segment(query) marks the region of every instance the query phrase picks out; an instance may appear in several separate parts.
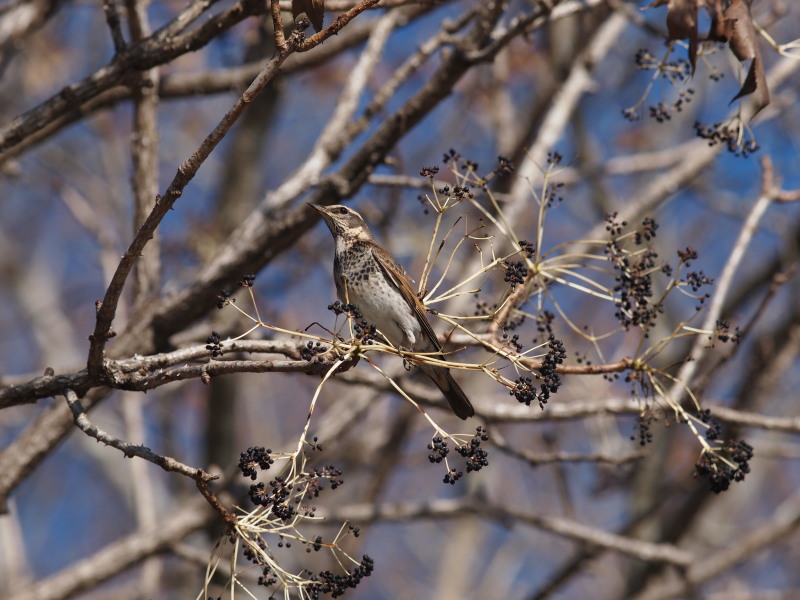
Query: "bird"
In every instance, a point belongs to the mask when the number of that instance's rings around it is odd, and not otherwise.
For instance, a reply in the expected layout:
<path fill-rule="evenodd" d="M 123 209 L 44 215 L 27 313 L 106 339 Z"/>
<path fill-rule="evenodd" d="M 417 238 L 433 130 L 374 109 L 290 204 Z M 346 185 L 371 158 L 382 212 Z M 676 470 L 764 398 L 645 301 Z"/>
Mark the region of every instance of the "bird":
<path fill-rule="evenodd" d="M 356 306 L 365 320 L 376 327 L 394 347 L 413 352 L 428 353 L 440 359 L 442 348 L 426 315 L 426 309 L 411 286 L 411 279 L 403 267 L 384 249 L 377 243 L 361 215 L 352 208 L 341 205 L 324 206 L 307 203 L 320 214 L 333 236 L 335 243 L 333 274 L 339 300 Z M 419 369 L 429 377 L 441 391 L 455 414 L 462 420 L 474 416 L 474 407 L 446 367 L 419 362 Z"/>
<path fill-rule="evenodd" d="M 305 13 L 317 33 L 323 28 L 324 10 L 324 0 L 292 0 L 292 9 L 293 17 L 296 23 L 300 19 L 301 15 Z"/>

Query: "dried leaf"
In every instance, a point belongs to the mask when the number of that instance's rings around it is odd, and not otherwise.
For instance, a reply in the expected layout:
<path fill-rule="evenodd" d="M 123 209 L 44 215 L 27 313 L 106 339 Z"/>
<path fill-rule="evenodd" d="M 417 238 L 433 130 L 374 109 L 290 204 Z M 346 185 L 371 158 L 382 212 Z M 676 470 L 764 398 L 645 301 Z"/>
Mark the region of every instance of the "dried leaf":
<path fill-rule="evenodd" d="M 752 0 L 734 0 L 730 3 L 726 0 L 656 0 L 645 8 L 653 8 L 666 4 L 668 8 L 667 16 L 668 40 L 689 39 L 689 58 L 693 72 L 695 71 L 698 43 L 697 14 L 699 7 L 705 6 L 711 16 L 711 25 L 707 40 L 727 43 L 739 61 L 752 60 L 747 76 L 740 90 L 732 101 L 749 94 L 755 94 L 757 104 L 756 113 L 769 104 L 769 94 L 763 65 L 758 45 L 758 36 L 753 23 L 750 8 Z"/>
<path fill-rule="evenodd" d="M 689 59 L 693 72 L 695 71 L 698 45 L 698 31 L 697 24 L 698 0 L 656 0 L 645 8 L 649 9 L 667 4 L 668 8 L 667 15 L 668 40 L 689 39 Z"/>
<path fill-rule="evenodd" d="M 740 90 L 731 102 L 750 94 L 755 94 L 755 99 L 757 103 L 756 113 L 766 106 L 769 102 L 769 93 L 762 61 L 758 44 L 758 36 L 753 23 L 750 8 L 751 0 L 735 0 L 725 9 L 720 12 L 720 2 L 717 0 L 714 12 L 712 14 L 712 27 L 708 38 L 717 41 L 728 42 L 730 49 L 740 61 L 753 60 Z"/>
<path fill-rule="evenodd" d="M 292 0 L 292 14 L 296 22 L 304 12 L 307 17 L 317 33 L 323 28 L 324 8 L 324 0 Z"/>

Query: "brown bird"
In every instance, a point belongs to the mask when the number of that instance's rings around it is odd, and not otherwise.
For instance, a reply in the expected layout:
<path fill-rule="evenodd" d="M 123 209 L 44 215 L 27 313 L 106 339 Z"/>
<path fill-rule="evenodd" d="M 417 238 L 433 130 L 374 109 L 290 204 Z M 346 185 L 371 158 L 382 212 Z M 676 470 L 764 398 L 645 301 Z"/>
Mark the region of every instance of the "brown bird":
<path fill-rule="evenodd" d="M 292 12 L 296 23 L 304 12 L 317 33 L 323 28 L 324 8 L 324 0 L 292 0 Z"/>
<path fill-rule="evenodd" d="M 361 215 L 351 208 L 340 205 L 326 207 L 309 203 L 311 207 L 319 212 L 335 239 L 334 279 L 339 300 L 358 307 L 364 319 L 375 326 L 394 346 L 406 350 L 424 353 L 441 353 L 441 346 L 426 315 L 426 310 L 411 286 L 410 279 L 404 268 L 395 261 L 390 254 L 378 245 Z M 465 419 L 475 414 L 472 405 L 447 368 L 419 362 L 419 367 L 439 388 L 458 417 Z"/>

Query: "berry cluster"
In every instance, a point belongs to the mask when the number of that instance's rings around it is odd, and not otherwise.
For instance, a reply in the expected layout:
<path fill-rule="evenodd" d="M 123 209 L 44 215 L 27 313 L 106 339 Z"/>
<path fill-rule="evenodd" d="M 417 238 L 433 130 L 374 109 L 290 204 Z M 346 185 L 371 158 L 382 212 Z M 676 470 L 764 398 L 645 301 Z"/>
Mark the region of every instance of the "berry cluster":
<path fill-rule="evenodd" d="M 474 316 L 486 316 L 491 315 L 495 313 L 497 309 L 497 304 L 495 304 L 490 308 L 489 304 L 485 301 L 480 299 L 478 293 L 475 294 L 476 302 L 476 307 L 475 311 Z"/>
<path fill-rule="evenodd" d="M 562 341 L 556 338 L 551 333 L 548 343 L 549 349 L 543 360 L 542 365 L 538 370 L 537 379 L 541 379 L 541 393 L 539 399 L 540 406 L 547 402 L 551 393 L 556 393 L 561 384 L 561 380 L 556 370 L 558 365 L 562 364 L 567 356 L 566 350 Z"/>
<path fill-rule="evenodd" d="M 705 436 L 708 441 L 715 441 L 721 438 L 722 434 L 722 426 L 720 422 L 711 416 L 711 412 L 710 409 L 705 409 L 697 412 L 695 416 L 703 423 L 708 426 Z"/>
<path fill-rule="evenodd" d="M 296 513 L 296 509 L 287 502 L 291 494 L 294 487 L 292 483 L 286 482 L 284 477 L 278 476 L 267 485 L 262 482 L 250 486 L 250 489 L 248 494 L 253 504 L 260 506 L 272 508 L 272 514 L 285 522 L 291 519 Z"/>
<path fill-rule="evenodd" d="M 420 176 L 425 177 L 432 179 L 439 173 L 439 167 L 435 166 L 431 167 L 423 166 L 420 171 Z"/>
<path fill-rule="evenodd" d="M 463 477 L 463 472 L 459 471 L 455 468 L 451 468 L 445 475 L 443 478 L 443 483 L 453 485 L 460 479 Z"/>
<path fill-rule="evenodd" d="M 541 382 L 537 387 L 532 377 L 521 377 L 515 381 L 510 393 L 520 402 L 530 406 L 532 402 L 537 401 L 542 409 L 549 399 L 551 394 L 555 394 L 562 383 L 556 367 L 563 363 L 567 355 L 563 343 L 551 334 L 548 341 L 549 349 L 543 360 L 538 372 L 534 375 L 535 379 Z"/>
<path fill-rule="evenodd" d="M 353 329 L 355 337 L 363 343 L 368 344 L 377 339 L 377 330 L 376 326 L 368 323 L 363 317 L 359 309 L 356 305 L 349 303 L 343 303 L 338 300 L 328 306 L 328 310 L 332 311 L 337 315 L 346 314 L 354 319 Z"/>
<path fill-rule="evenodd" d="M 556 151 L 550 151 L 547 155 L 547 163 L 550 165 L 556 166 L 560 164 L 563 159 L 563 155 Z"/>
<path fill-rule="evenodd" d="M 449 453 L 449 448 L 447 442 L 440 436 L 435 436 L 427 446 L 427 448 L 433 452 L 428 455 L 429 462 L 439 464 L 444 460 Z"/>
<path fill-rule="evenodd" d="M 502 175 L 508 175 L 514 172 L 515 168 L 512 163 L 511 160 L 503 156 L 498 156 L 498 166 L 493 170 L 493 174 L 497 176 Z"/>
<path fill-rule="evenodd" d="M 698 259 L 698 254 L 696 250 L 690 246 L 683 250 L 678 250 L 677 252 L 679 259 L 680 263 L 688 267 L 691 266 L 691 261 Z"/>
<path fill-rule="evenodd" d="M 635 433 L 631 435 L 631 440 L 636 440 L 638 436 L 640 446 L 644 446 L 653 442 L 653 436 L 650 427 L 653 417 L 649 410 L 638 415 L 636 420 Z"/>
<path fill-rule="evenodd" d="M 272 568 L 268 565 L 264 565 L 264 561 L 262 557 L 252 549 L 249 545 L 245 545 L 243 551 L 244 557 L 255 565 L 262 567 L 262 574 L 259 576 L 257 584 L 261 586 L 267 587 L 277 583 L 277 578 L 274 578 Z M 267 548 L 266 544 L 260 537 L 255 540 L 256 545 L 264 552 L 267 553 Z"/>
<path fill-rule="evenodd" d="M 333 599 L 343 595 L 347 590 L 356 588 L 363 578 L 370 576 L 374 569 L 374 561 L 368 555 L 364 555 L 359 565 L 345 574 L 337 574 L 327 570 L 319 573 L 319 575 L 310 579 L 314 582 L 306 588 L 307 596 L 313 600 L 319 600 L 321 594 L 329 594 Z"/>
<path fill-rule="evenodd" d="M 302 347 L 300 352 L 302 360 L 311 361 L 316 357 L 319 363 L 324 361 L 323 356 L 317 356 L 326 352 L 327 348 L 318 341 L 316 343 L 309 341 L 306 345 Z"/>
<path fill-rule="evenodd" d="M 476 433 L 469 444 L 457 447 L 456 450 L 460 455 L 466 459 L 466 469 L 467 473 L 480 470 L 482 468 L 488 466 L 488 452 L 480 447 L 482 441 L 488 441 L 489 437 L 487 429 L 479 425 L 476 429 Z"/>
<path fill-rule="evenodd" d="M 450 197 L 458 199 L 469 198 L 473 198 L 474 196 L 469 186 L 455 186 L 451 189 L 449 185 L 446 185 L 438 190 L 439 193 L 444 195 Z"/>
<path fill-rule="evenodd" d="M 535 244 L 526 240 L 519 240 L 518 243 L 520 247 L 521 251 L 525 253 L 527 258 L 532 258 L 535 252 Z"/>
<path fill-rule="evenodd" d="M 703 271 L 694 271 L 686 274 L 685 280 L 686 284 L 690 286 L 693 292 L 697 292 L 702 287 L 706 285 L 711 285 L 714 283 L 714 279 L 705 275 Z"/>
<path fill-rule="evenodd" d="M 328 305 L 328 309 L 338 316 L 344 314 L 351 316 L 355 319 L 362 319 L 363 317 L 360 311 L 356 305 L 349 303 L 343 303 L 338 300 Z"/>
<path fill-rule="evenodd" d="M 695 476 L 702 476 L 709 480 L 711 491 L 718 494 L 728 489 L 732 481 L 738 482 L 744 480 L 746 474 L 750 472 L 749 460 L 753 458 L 753 448 L 743 440 L 738 441 L 728 440 L 719 451 L 727 455 L 728 461 L 717 453 L 704 452 L 695 467 Z M 734 468 L 731 463 L 735 464 Z"/>
<path fill-rule="evenodd" d="M 450 147 L 449 151 L 443 154 L 442 163 L 446 164 L 451 161 L 456 162 L 460 159 L 460 155 L 457 151 Z"/>
<path fill-rule="evenodd" d="M 218 293 L 217 297 L 217 303 L 216 305 L 218 309 L 221 309 L 228 304 L 235 302 L 235 298 L 232 298 L 230 292 L 223 289 Z"/>
<path fill-rule="evenodd" d="M 607 243 L 605 251 L 617 274 L 614 279 L 617 283 L 613 289 L 620 296 L 614 301 L 618 308 L 615 315 L 627 330 L 631 326 L 649 326 L 658 314 L 664 310 L 661 306 L 651 306 L 650 301 L 653 295 L 653 286 L 652 275 L 656 270 L 657 253 L 650 248 L 634 253 L 626 251 L 617 238 L 625 224 L 615 222 L 615 215 L 607 215 L 606 219 L 609 224 L 606 229 L 612 233 L 612 239 Z M 654 237 L 657 225 L 652 219 L 646 218 L 635 236 L 636 243 L 649 242 Z"/>
<path fill-rule="evenodd" d="M 253 287 L 255 280 L 256 276 L 253 274 L 245 274 L 239 282 L 239 286 L 244 287 Z"/>
<path fill-rule="evenodd" d="M 605 228 L 610 234 L 612 236 L 617 236 L 621 235 L 624 228 L 627 227 L 627 221 L 617 221 L 618 212 L 612 213 L 605 213 L 604 219 L 607 224 Z"/>
<path fill-rule="evenodd" d="M 697 136 L 707 140 L 710 147 L 723 142 L 727 146 L 727 150 L 735 156 L 741 156 L 744 158 L 760 149 L 758 143 L 752 138 L 748 140 L 746 135 L 740 137 L 740 132 L 738 127 L 730 127 L 727 125 L 719 122 L 709 126 L 704 125 L 695 120 L 694 127 Z"/>
<path fill-rule="evenodd" d="M 363 343 L 369 344 L 376 340 L 378 335 L 376 326 L 367 322 L 368 321 L 362 319 L 361 321 L 356 322 L 353 326 L 355 337 Z"/>
<path fill-rule="evenodd" d="M 555 314 L 548 310 L 545 310 L 539 314 L 536 319 L 536 328 L 539 333 L 545 333 L 549 336 L 553 336 L 553 332 L 552 325 L 555 318 Z"/>
<path fill-rule="evenodd" d="M 563 198 L 559 194 L 559 190 L 564 187 L 564 182 L 552 182 L 548 181 L 544 194 L 544 198 L 548 208 L 552 208 L 556 204 L 562 202 Z"/>
<path fill-rule="evenodd" d="M 526 263 L 522 261 L 518 261 L 514 263 L 506 259 L 503 264 L 506 266 L 504 281 L 510 283 L 512 290 L 519 284 L 523 284 L 528 274 L 528 269 Z"/>
<path fill-rule="evenodd" d="M 238 466 L 244 477 L 248 477 L 254 481 L 257 476 L 257 468 L 261 470 L 268 470 L 273 463 L 274 465 L 274 460 L 270 455 L 272 451 L 263 447 L 249 447 L 248 449 L 240 453 L 240 457 Z"/>
<path fill-rule="evenodd" d="M 725 342 L 731 341 L 738 344 L 741 339 L 742 332 L 737 326 L 734 333 L 731 333 L 730 328 L 730 323 L 719 319 L 716 323 L 716 336 L 720 341 Z"/>
<path fill-rule="evenodd" d="M 222 349 L 223 345 L 220 334 L 215 331 L 212 331 L 211 335 L 208 336 L 206 340 L 206 349 L 212 352 L 212 357 L 215 358 L 224 354 Z"/>
<path fill-rule="evenodd" d="M 321 468 L 314 468 L 305 478 L 304 484 L 306 492 L 315 498 L 319 496 L 319 493 L 324 490 L 322 480 L 327 479 L 332 490 L 336 489 L 345 482 L 341 479 L 342 471 L 338 469 L 333 465 L 329 465 Z"/>
<path fill-rule="evenodd" d="M 634 232 L 634 237 L 636 245 L 641 245 L 644 243 L 652 241 L 656 236 L 656 232 L 658 228 L 658 224 L 650 217 L 645 217 L 642 222 L 642 226 Z"/>
<path fill-rule="evenodd" d="M 518 353 L 521 353 L 523 349 L 523 344 L 519 340 L 519 334 L 515 334 L 511 337 L 509 341 L 508 334 L 503 334 L 502 339 L 509 345 Z"/>

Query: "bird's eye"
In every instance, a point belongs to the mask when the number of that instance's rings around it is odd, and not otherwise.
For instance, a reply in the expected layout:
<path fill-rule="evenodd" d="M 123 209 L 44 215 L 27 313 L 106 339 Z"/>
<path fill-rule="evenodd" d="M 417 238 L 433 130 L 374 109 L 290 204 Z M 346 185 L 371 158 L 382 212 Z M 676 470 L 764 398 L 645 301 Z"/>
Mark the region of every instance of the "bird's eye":
<path fill-rule="evenodd" d="M 348 209 L 345 207 L 340 207 L 338 210 L 339 214 L 343 214 L 342 215 L 348 214 Z"/>

